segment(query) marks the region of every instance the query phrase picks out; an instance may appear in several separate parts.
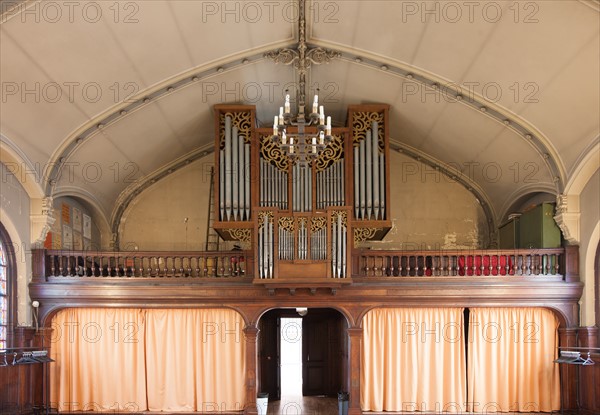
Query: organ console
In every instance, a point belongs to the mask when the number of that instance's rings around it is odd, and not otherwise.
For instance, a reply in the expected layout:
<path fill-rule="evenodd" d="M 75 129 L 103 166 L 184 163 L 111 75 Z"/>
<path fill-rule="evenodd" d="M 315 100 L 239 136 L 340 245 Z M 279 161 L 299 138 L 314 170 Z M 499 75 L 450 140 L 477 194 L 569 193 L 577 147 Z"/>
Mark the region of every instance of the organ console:
<path fill-rule="evenodd" d="M 255 283 L 270 283 L 290 281 L 326 281 L 350 282 L 351 251 L 356 243 L 366 240 L 383 238 L 391 226 L 389 195 L 389 106 L 384 104 L 349 105 L 346 127 L 331 128 L 331 141 L 315 160 L 302 164 L 291 158 L 273 137 L 273 128 L 256 127 L 255 106 L 235 105 L 215 105 L 215 210 L 218 214 L 213 226 L 224 240 L 236 240 L 250 245 L 255 255 Z M 306 127 L 307 132 L 314 133 L 313 127 Z M 289 133 L 297 133 L 291 126 Z"/>

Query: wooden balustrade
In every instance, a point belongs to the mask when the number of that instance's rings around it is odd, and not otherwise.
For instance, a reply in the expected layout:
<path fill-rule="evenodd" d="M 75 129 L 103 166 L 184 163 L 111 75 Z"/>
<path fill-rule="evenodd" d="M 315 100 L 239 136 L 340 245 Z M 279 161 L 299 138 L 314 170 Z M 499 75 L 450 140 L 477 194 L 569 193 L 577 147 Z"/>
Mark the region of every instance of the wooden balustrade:
<path fill-rule="evenodd" d="M 215 252 L 109 252 L 46 250 L 44 256 L 43 276 L 47 278 L 75 277 L 138 278 L 176 277 L 185 278 L 236 277 L 251 276 L 253 272 L 252 253 L 243 251 Z"/>
<path fill-rule="evenodd" d="M 564 269 L 565 251 L 561 249 L 537 249 L 533 250 L 484 250 L 410 251 L 354 250 L 352 257 L 352 277 L 440 277 L 463 276 L 470 277 L 493 276 L 564 276 Z"/>
<path fill-rule="evenodd" d="M 254 277 L 254 260 L 251 251 L 208 252 L 100 252 L 84 251 L 34 250 L 34 277 L 44 277 L 48 280 L 69 277 L 87 278 L 91 277 L 114 278 L 205 278 L 228 277 Z M 395 277 L 442 277 L 535 276 L 565 276 L 567 261 L 565 249 L 538 249 L 534 250 L 464 250 L 442 251 L 408 251 L 352 250 L 352 278 Z"/>

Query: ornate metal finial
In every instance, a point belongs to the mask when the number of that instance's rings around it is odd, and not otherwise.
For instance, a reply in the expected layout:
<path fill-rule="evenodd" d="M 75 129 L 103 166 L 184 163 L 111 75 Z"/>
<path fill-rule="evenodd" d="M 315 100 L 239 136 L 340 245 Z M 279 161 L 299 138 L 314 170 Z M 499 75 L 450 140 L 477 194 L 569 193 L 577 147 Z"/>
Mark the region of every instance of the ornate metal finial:
<path fill-rule="evenodd" d="M 298 72 L 299 78 L 299 83 L 297 92 L 297 100 L 300 113 L 304 113 L 306 90 L 306 77 L 307 71 L 313 64 L 317 65 L 325 63 L 329 63 L 332 59 L 341 57 L 341 53 L 333 50 L 325 49 L 321 47 L 309 48 L 306 42 L 306 27 L 305 0 L 299 0 L 299 40 L 295 49 L 289 48 L 285 48 L 265 53 L 264 57 L 271 59 L 276 63 L 282 63 L 285 65 L 294 65 Z"/>

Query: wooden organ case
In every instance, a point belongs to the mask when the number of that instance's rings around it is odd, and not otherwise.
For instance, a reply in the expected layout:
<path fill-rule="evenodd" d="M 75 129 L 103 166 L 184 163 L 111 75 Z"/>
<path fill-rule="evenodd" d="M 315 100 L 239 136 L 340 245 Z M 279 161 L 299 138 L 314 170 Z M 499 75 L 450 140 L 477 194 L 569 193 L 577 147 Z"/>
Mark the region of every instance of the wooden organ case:
<path fill-rule="evenodd" d="M 353 105 L 348 108 L 347 127 L 332 128 L 332 140 L 316 159 L 305 166 L 293 161 L 279 145 L 272 140 L 272 129 L 256 127 L 255 106 L 231 105 L 215 105 L 215 144 L 214 207 L 215 215 L 214 228 L 224 240 L 237 240 L 253 251 L 254 263 L 245 265 L 254 267 L 255 283 L 264 285 L 281 284 L 300 287 L 339 286 L 351 283 L 351 253 L 357 242 L 382 239 L 390 228 L 389 137 L 389 106 L 384 104 Z M 313 133 L 315 127 L 307 127 L 307 133 Z"/>

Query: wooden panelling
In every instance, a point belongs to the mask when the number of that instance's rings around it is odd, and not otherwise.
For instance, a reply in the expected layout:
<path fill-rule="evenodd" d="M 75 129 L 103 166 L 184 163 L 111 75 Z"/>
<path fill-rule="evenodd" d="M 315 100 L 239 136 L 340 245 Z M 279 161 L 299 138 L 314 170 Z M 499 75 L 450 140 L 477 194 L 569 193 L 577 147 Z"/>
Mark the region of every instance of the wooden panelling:
<path fill-rule="evenodd" d="M 45 382 L 46 364 L 13 364 L 13 355 L 7 354 L 7 366 L 4 366 L 4 355 L 0 367 L 0 414 L 29 414 L 45 407 L 46 397 Z M 13 349 L 17 350 L 21 348 L 40 350 L 48 343 L 44 338 L 50 330 L 41 329 L 37 331 L 33 328 L 25 327 L 18 327 L 9 331 L 9 341 Z"/>
<path fill-rule="evenodd" d="M 596 363 L 593 365 L 579 366 L 579 400 L 582 413 L 595 414 L 600 414 L 600 349 L 597 348 L 597 338 L 599 329 L 596 327 L 582 327 L 578 329 L 577 334 L 579 347 L 583 348 L 582 353 L 582 357 L 587 357 L 587 351 L 590 351 L 590 357 Z M 589 347 L 589 350 L 584 349 Z"/>

